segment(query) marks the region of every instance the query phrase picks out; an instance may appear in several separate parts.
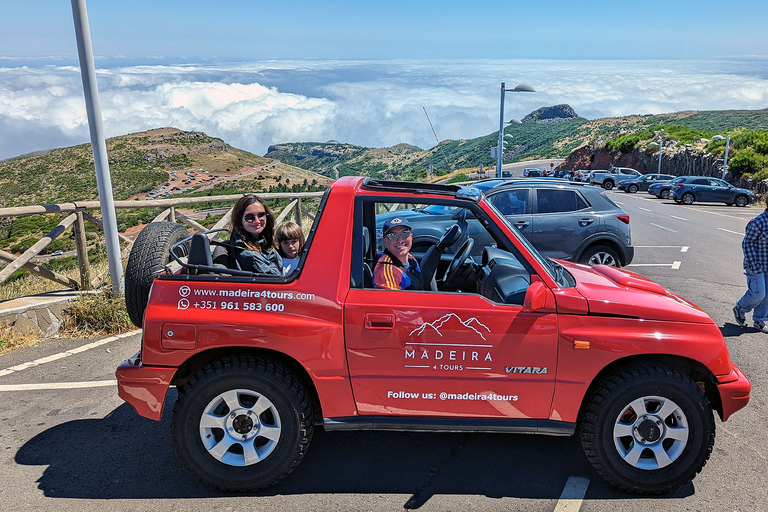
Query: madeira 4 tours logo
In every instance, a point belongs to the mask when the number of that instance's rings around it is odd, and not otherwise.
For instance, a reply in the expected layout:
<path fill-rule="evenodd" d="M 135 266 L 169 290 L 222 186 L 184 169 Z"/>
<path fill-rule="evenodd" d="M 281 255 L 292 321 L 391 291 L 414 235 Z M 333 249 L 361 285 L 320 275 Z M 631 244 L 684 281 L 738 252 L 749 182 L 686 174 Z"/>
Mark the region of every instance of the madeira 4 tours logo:
<path fill-rule="evenodd" d="M 487 342 L 486 334 L 491 332 L 489 328 L 474 317 L 465 320 L 453 313 L 449 313 L 433 321 L 424 323 L 410 332 L 409 337 L 423 337 L 425 341 L 415 342 L 406 342 L 405 352 L 406 368 L 415 368 L 451 371 L 478 370 L 491 371 L 490 363 L 493 363 L 492 344 L 480 343 L 466 343 L 473 332 L 477 341 Z M 504 366 L 506 374 L 538 374 L 543 375 L 548 373 L 547 367 L 527 366 Z M 461 333 L 461 343 L 454 343 L 449 340 L 443 341 L 439 338 L 445 338 L 442 332 Z M 439 337 L 434 338 L 434 333 Z"/>
<path fill-rule="evenodd" d="M 464 334 L 475 333 L 477 341 L 487 341 L 485 335 L 491 331 L 488 327 L 473 317 L 465 320 L 453 313 L 449 313 L 432 322 L 426 322 L 410 332 L 409 337 L 423 337 L 424 341 L 416 342 L 406 342 L 405 355 L 406 362 L 415 364 L 405 364 L 405 368 L 431 368 L 437 370 L 457 371 L 472 370 L 491 370 L 489 364 L 493 362 L 491 350 L 494 345 L 478 343 L 466 343 L 467 339 Z M 449 340 L 443 341 L 439 339 L 445 337 L 441 331 L 455 333 L 462 332 L 462 343 L 456 343 Z M 434 338 L 435 333 L 439 338 Z"/>

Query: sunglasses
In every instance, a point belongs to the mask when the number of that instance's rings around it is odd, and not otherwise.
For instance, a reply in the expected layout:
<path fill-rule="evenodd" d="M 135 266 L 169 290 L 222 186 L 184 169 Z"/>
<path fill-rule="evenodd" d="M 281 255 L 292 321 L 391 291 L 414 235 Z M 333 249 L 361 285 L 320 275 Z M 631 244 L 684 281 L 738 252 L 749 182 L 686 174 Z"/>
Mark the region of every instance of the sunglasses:
<path fill-rule="evenodd" d="M 399 240 L 397 239 L 405 240 L 411 235 L 412 231 L 408 229 L 398 232 L 389 232 L 384 235 L 387 239 L 393 242 Z"/>
<path fill-rule="evenodd" d="M 265 212 L 261 212 L 257 214 L 248 213 L 243 216 L 243 220 L 247 222 L 254 222 L 257 218 L 261 220 L 267 217 L 267 213 Z"/>

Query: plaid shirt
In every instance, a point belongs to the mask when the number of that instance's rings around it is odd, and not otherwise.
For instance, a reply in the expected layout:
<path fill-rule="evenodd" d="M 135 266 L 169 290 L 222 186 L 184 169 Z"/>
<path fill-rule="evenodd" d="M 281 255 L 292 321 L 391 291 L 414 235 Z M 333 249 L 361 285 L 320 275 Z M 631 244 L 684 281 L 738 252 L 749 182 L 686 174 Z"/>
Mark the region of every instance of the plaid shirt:
<path fill-rule="evenodd" d="M 742 247 L 744 255 L 743 265 L 745 269 L 749 269 L 755 271 L 768 271 L 768 208 L 763 213 L 752 219 L 747 225 L 744 238 L 742 242 Z"/>

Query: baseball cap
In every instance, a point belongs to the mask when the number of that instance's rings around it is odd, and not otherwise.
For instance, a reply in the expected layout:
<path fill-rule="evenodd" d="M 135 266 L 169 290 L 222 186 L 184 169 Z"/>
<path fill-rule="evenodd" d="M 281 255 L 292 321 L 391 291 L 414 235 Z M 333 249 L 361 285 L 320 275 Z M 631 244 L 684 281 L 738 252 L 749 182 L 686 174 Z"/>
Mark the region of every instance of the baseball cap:
<path fill-rule="evenodd" d="M 390 230 L 401 225 L 410 229 L 412 228 L 409 222 L 406 218 L 402 217 L 394 217 L 385 221 L 383 228 L 383 234 L 385 234 Z"/>

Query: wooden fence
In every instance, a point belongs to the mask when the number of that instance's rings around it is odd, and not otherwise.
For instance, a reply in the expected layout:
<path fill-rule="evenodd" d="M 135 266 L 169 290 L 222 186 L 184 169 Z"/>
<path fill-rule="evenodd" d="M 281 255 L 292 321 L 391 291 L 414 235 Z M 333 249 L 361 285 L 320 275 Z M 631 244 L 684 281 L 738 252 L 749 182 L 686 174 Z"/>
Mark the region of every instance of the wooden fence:
<path fill-rule="evenodd" d="M 87 212 L 101 209 L 99 201 L 81 201 L 72 203 L 0 208 L 0 218 L 51 214 L 72 213 L 21 255 L 15 256 L 0 249 L 0 260 L 10 263 L 0 271 L 0 285 L 18 270 L 23 267 L 36 275 L 75 289 L 84 290 L 97 287 L 105 276 L 101 275 L 92 278 L 87 255 L 85 228 L 86 221 L 103 230 L 102 222 Z M 163 210 L 153 221 L 181 222 L 189 226 L 198 233 L 209 229 L 176 210 L 178 206 L 222 202 L 237 201 L 243 194 L 232 195 L 160 199 L 156 200 L 124 201 L 114 201 L 115 209 L 163 208 Z M 74 234 L 80 278 L 79 282 L 32 262 L 33 258 L 37 256 L 57 238 L 72 227 Z M 306 192 L 302 193 L 267 193 L 258 195 L 265 200 L 280 199 L 290 199 L 289 204 L 280 210 L 275 223 L 280 224 L 293 214 L 295 222 L 301 226 L 303 216 L 313 220 L 315 215 L 302 205 L 302 199 L 320 198 L 324 192 Z M 231 209 L 211 229 L 217 229 L 225 227 L 231 219 Z M 122 251 L 121 258 L 125 261 L 132 245 L 132 240 L 120 234 L 120 240 L 129 244 Z"/>

